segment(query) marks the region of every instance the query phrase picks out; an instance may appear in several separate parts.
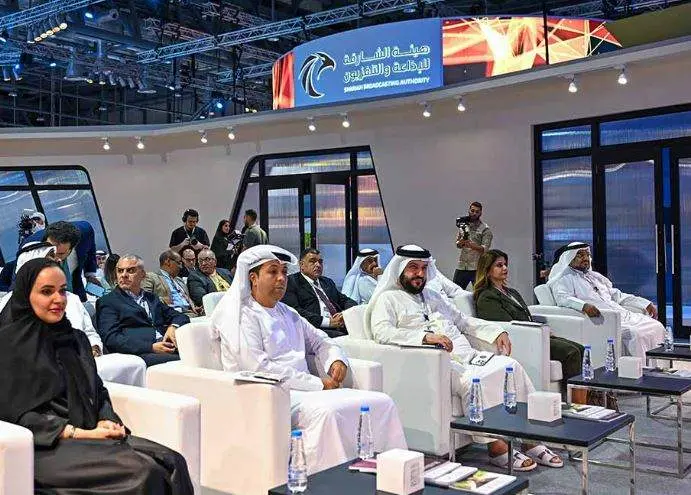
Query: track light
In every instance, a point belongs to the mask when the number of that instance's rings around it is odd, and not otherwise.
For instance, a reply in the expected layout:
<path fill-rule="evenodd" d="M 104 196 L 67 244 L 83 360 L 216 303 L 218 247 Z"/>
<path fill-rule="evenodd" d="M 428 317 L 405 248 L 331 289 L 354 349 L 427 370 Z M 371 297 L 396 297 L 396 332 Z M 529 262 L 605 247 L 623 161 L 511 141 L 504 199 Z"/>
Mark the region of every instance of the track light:
<path fill-rule="evenodd" d="M 54 31 L 52 25 L 47 21 L 45 21 L 42 25 L 44 31 L 48 36 L 52 36 L 54 35 Z"/>
<path fill-rule="evenodd" d="M 102 85 L 106 85 L 106 82 L 105 77 L 103 73 L 100 73 L 99 76 L 99 85 L 104 86 Z"/>
<path fill-rule="evenodd" d="M 572 76 L 568 87 L 568 91 L 571 93 L 576 93 L 578 92 L 578 88 L 575 76 Z"/>
<path fill-rule="evenodd" d="M 62 30 L 63 30 L 67 29 L 68 25 L 66 16 L 65 15 L 61 15 L 59 18 L 59 22 L 58 27 Z"/>
<path fill-rule="evenodd" d="M 19 95 L 17 93 L 13 88 L 8 94 L 9 97 L 15 98 Z"/>
<path fill-rule="evenodd" d="M 424 118 L 430 118 L 432 114 L 431 113 L 430 105 L 427 103 L 423 103 L 424 107 L 422 114 Z"/>
<path fill-rule="evenodd" d="M 342 127 L 345 128 L 349 128 L 351 124 L 350 123 L 347 112 L 346 114 L 345 112 L 343 115 L 342 113 L 343 118 L 342 123 Z"/>
<path fill-rule="evenodd" d="M 20 72 L 20 69 L 16 66 L 12 68 L 12 72 L 16 81 L 19 81 L 23 78 Z"/>
<path fill-rule="evenodd" d="M 10 81 L 11 79 L 8 68 L 3 66 L 2 68 L 3 80 L 6 82 Z"/>
<path fill-rule="evenodd" d="M 206 131 L 202 130 L 199 131 L 201 135 L 200 138 L 201 143 L 206 144 L 208 143 L 208 137 Z"/>
<path fill-rule="evenodd" d="M 111 145 L 110 145 L 108 137 L 104 137 L 103 139 L 102 137 L 103 143 L 102 148 L 104 149 L 102 150 L 108 151 L 111 149 Z"/>
<path fill-rule="evenodd" d="M 463 97 L 461 96 L 458 97 L 457 110 L 460 112 L 464 112 L 466 111 L 466 107 L 463 101 Z"/>
<path fill-rule="evenodd" d="M 55 15 L 54 15 L 49 18 L 49 23 L 52 27 L 54 33 L 56 33 L 62 30 L 61 26 L 60 28 L 60 23 Z"/>
<path fill-rule="evenodd" d="M 33 29 L 29 26 L 28 28 L 27 26 L 27 35 L 26 40 L 27 44 L 35 44 L 36 41 L 35 40 Z"/>
<path fill-rule="evenodd" d="M 315 132 L 317 129 L 313 116 L 308 118 L 308 123 L 307 127 L 310 132 Z"/>
<path fill-rule="evenodd" d="M 628 79 L 627 79 L 625 67 L 622 67 L 617 80 L 618 84 L 622 85 L 626 85 L 628 83 Z"/>
<path fill-rule="evenodd" d="M 0 42 L 2 43 L 6 43 L 9 37 L 8 32 L 5 28 L 0 34 Z"/>
<path fill-rule="evenodd" d="M 145 145 L 142 137 L 136 137 L 137 141 L 136 147 L 140 150 L 144 150 L 145 149 Z"/>
<path fill-rule="evenodd" d="M 215 104 L 215 107 L 219 110 L 223 109 L 223 102 L 221 100 L 217 100 Z"/>
<path fill-rule="evenodd" d="M 227 136 L 229 140 L 235 140 L 236 138 L 236 137 L 233 126 L 227 128 L 228 132 Z"/>

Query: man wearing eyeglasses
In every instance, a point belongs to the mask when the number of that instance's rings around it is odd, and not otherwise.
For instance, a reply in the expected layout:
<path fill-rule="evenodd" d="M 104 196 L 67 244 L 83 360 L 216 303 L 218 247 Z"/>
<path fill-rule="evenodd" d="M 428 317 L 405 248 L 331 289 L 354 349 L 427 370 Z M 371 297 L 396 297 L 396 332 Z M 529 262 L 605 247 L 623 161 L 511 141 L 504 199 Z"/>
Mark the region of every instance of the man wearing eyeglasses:
<path fill-rule="evenodd" d="M 191 298 L 196 305 L 201 306 L 203 296 L 209 293 L 216 292 L 224 292 L 228 290 L 232 282 L 232 276 L 228 270 L 223 268 L 217 268 L 216 263 L 216 255 L 209 249 L 202 249 L 199 253 L 197 259 L 199 268 L 191 271 L 188 277 L 187 284 Z"/>
<path fill-rule="evenodd" d="M 146 276 L 142 284 L 142 289 L 154 293 L 163 303 L 179 312 L 184 314 L 191 318 L 202 315 L 203 313 L 203 308 L 196 306 L 190 297 L 187 287 L 183 280 L 179 276 L 183 262 L 181 256 L 176 252 L 170 249 L 163 252 L 159 257 L 159 270 L 152 272 L 147 272 Z"/>

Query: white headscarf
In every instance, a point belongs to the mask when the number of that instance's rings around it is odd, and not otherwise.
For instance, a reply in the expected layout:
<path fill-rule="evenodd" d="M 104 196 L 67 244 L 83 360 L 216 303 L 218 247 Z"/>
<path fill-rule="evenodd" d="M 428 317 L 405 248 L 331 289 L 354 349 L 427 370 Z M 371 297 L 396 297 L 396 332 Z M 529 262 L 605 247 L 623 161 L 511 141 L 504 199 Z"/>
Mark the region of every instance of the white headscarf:
<path fill-rule="evenodd" d="M 573 242 L 561 248 L 557 252 L 561 252 L 557 260 L 555 260 L 548 277 L 548 286 L 552 285 L 563 276 L 565 272 L 569 267 L 570 264 L 576 256 L 578 251 L 582 249 L 587 249 L 590 253 L 590 248 L 587 243 L 579 242 Z"/>
<path fill-rule="evenodd" d="M 32 259 L 41 258 L 46 258 L 51 252 L 55 254 L 55 247 L 47 242 L 32 241 L 24 244 L 20 250 L 19 249 L 15 270 L 15 275 L 23 265 Z"/>
<path fill-rule="evenodd" d="M 359 251 L 358 255 L 354 262 L 354 264 L 345 276 L 341 292 L 358 303 L 362 303 L 362 300 L 359 289 L 359 280 L 363 277 L 371 277 L 361 270 L 362 262 L 369 257 L 375 256 L 378 266 L 380 262 L 379 252 L 373 249 L 366 248 Z"/>
<path fill-rule="evenodd" d="M 273 245 L 264 244 L 252 247 L 242 252 L 237 259 L 237 268 L 230 288 L 217 305 L 211 316 L 211 324 L 213 329 L 226 337 L 228 345 L 234 355 L 239 354 L 240 344 L 240 320 L 243 306 L 248 305 L 248 300 L 251 296 L 251 285 L 249 279 L 249 271 L 269 261 L 276 260 L 293 265 L 297 263 L 297 258 L 287 250 Z"/>
<path fill-rule="evenodd" d="M 427 284 L 437 276 L 437 270 L 434 261 L 430 254 L 427 250 L 416 245 L 406 245 L 397 247 L 396 253 L 391 259 L 383 273 L 378 280 L 377 286 L 367 306 L 365 314 L 365 333 L 372 339 L 371 326 L 371 315 L 376 302 L 380 295 L 387 291 L 397 289 L 402 289 L 398 279 L 410 261 L 421 261 L 428 262 L 427 271 Z"/>

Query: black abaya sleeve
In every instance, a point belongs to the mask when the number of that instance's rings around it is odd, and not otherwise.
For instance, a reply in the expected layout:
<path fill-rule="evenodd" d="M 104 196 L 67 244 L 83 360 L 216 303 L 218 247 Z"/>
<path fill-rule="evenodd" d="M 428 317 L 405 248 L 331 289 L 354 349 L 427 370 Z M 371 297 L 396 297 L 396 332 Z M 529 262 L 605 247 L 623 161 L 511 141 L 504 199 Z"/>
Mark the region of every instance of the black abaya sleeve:
<path fill-rule="evenodd" d="M 49 448 L 54 446 L 59 439 L 65 427 L 68 423 L 68 419 L 49 413 L 42 413 L 35 411 L 29 411 L 21 416 L 18 421 L 18 424 L 30 430 L 33 434 L 35 446 Z"/>
<path fill-rule="evenodd" d="M 98 394 L 99 402 L 98 420 L 109 420 L 122 425 L 122 421 L 114 410 L 111 403 L 108 391 L 104 386 L 102 380 L 96 374 L 96 386 L 99 390 Z"/>

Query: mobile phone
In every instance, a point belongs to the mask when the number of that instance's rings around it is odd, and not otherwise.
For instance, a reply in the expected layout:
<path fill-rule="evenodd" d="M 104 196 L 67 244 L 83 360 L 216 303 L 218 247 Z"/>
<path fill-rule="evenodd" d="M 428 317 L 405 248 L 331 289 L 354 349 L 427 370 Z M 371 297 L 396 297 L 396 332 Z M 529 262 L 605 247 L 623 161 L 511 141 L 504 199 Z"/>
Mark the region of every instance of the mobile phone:
<path fill-rule="evenodd" d="M 85 289 L 85 291 L 89 294 L 94 296 L 98 298 L 103 296 L 105 292 L 104 288 L 95 284 L 91 282 L 87 282 Z"/>

